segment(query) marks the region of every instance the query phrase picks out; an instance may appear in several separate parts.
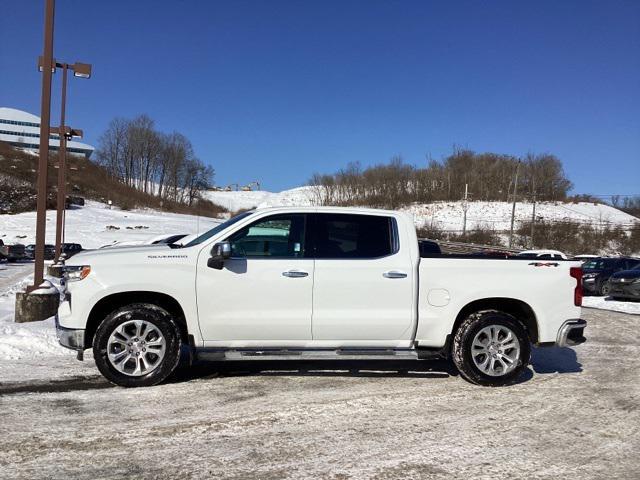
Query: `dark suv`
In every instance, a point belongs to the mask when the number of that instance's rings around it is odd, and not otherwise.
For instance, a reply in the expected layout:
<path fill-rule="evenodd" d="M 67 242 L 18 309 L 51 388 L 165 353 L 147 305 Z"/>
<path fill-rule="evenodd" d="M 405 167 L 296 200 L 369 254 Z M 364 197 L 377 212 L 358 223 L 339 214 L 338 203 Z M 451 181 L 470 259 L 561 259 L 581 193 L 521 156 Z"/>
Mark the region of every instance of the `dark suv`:
<path fill-rule="evenodd" d="M 78 253 L 82 251 L 83 249 L 81 245 L 77 243 L 63 243 L 62 246 L 62 253 L 65 257 L 67 259 Z"/>
<path fill-rule="evenodd" d="M 605 296 L 609 294 L 610 290 L 609 279 L 615 273 L 620 271 L 632 269 L 640 265 L 640 259 L 628 257 L 617 257 L 615 258 L 597 258 L 589 260 L 583 264 L 583 288 L 585 293 L 589 294 Z"/>

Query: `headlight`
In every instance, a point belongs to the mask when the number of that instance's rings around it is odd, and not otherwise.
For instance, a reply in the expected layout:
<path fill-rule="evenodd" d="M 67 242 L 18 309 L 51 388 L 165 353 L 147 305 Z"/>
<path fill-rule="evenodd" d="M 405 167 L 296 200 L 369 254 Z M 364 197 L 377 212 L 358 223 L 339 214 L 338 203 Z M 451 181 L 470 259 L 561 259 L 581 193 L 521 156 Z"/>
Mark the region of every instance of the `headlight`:
<path fill-rule="evenodd" d="M 596 277 L 598 275 L 595 273 L 586 273 L 588 274 L 583 274 L 582 278 L 585 279 L 591 279 Z"/>
<path fill-rule="evenodd" d="M 89 275 L 91 271 L 91 267 L 87 265 L 80 266 L 65 266 L 63 270 L 64 279 L 68 282 L 77 281 L 83 280 L 85 278 Z"/>

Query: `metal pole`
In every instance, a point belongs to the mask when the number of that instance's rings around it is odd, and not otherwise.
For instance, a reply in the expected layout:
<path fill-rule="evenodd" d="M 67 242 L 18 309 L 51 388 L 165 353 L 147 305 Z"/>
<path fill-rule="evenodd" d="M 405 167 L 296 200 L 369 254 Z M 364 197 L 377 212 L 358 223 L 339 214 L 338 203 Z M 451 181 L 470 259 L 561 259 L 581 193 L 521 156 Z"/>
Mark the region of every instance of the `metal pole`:
<path fill-rule="evenodd" d="M 536 202 L 536 195 L 534 191 L 533 196 L 533 207 L 531 225 L 531 231 L 530 235 L 531 239 L 531 249 L 535 248 L 534 243 L 534 234 L 535 222 Z"/>
<path fill-rule="evenodd" d="M 515 181 L 513 199 L 512 212 L 510 229 L 509 242 L 509 248 L 513 247 L 512 246 L 513 240 L 514 225 L 516 205 L 517 198 L 518 176 L 520 164 L 519 160 L 516 167 Z"/>
<path fill-rule="evenodd" d="M 67 78 L 68 66 L 65 62 L 62 66 L 63 73 L 62 78 L 61 111 L 61 116 L 59 130 L 59 135 L 60 141 L 59 152 L 57 206 L 56 227 L 55 256 L 55 262 L 57 263 L 61 255 L 62 239 L 62 235 L 66 202 L 66 133 L 65 118 L 66 98 Z"/>
<path fill-rule="evenodd" d="M 467 210 L 468 206 L 467 204 L 468 196 L 468 184 L 465 183 L 465 191 L 463 203 L 463 228 L 462 235 L 464 239 L 466 232 Z"/>
<path fill-rule="evenodd" d="M 43 65 L 43 72 L 41 100 L 40 137 L 37 188 L 37 203 L 35 257 L 34 272 L 34 284 L 26 290 L 31 291 L 37 288 L 42 283 L 44 274 L 44 252 L 46 220 L 47 186 L 50 123 L 50 114 L 52 71 L 54 65 L 53 54 L 53 43 L 55 0 L 45 0 L 45 9 Z"/>

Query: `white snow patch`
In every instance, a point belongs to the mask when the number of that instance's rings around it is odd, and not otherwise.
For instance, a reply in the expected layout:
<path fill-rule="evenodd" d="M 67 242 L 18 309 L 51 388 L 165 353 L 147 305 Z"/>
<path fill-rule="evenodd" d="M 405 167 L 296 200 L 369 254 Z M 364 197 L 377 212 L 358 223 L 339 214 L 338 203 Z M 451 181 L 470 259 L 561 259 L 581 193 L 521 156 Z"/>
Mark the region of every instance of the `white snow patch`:
<path fill-rule="evenodd" d="M 604 297 L 584 296 L 582 304 L 583 307 L 599 309 L 631 314 L 640 315 L 640 302 L 628 301 L 622 301 L 614 300 L 609 297 Z"/>
<path fill-rule="evenodd" d="M 23 323 L 15 323 L 15 293 L 24 289 L 31 282 L 32 276 L 28 275 L 21 281 L 6 289 L 0 293 L 0 359 L 11 360 L 42 357 L 49 355 L 61 355 L 70 354 L 68 350 L 59 345 L 56 334 L 54 320 L 53 318 L 42 321 Z M 49 288 L 56 289 L 48 281 Z"/>

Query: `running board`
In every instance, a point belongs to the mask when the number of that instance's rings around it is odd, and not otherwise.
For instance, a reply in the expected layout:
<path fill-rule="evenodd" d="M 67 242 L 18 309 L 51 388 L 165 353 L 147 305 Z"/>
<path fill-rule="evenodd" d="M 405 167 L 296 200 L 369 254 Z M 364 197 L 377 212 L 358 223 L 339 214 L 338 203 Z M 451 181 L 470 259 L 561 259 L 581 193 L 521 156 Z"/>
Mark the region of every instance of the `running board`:
<path fill-rule="evenodd" d="M 196 350 L 196 358 L 200 360 L 212 361 L 273 360 L 395 360 L 413 360 L 418 359 L 418 352 L 413 349 L 330 349 L 315 350 L 301 349 L 265 349 L 261 350 L 245 349 L 226 349 L 202 348 Z"/>

